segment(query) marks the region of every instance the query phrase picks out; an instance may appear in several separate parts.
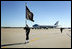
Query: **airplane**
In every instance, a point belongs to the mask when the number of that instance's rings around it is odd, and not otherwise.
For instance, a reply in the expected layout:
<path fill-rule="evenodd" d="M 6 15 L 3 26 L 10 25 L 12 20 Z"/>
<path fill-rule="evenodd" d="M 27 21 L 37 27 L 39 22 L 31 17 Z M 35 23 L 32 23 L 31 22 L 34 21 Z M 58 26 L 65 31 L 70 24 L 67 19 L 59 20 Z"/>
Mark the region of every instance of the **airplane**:
<path fill-rule="evenodd" d="M 50 26 L 52 25 L 42 25 L 34 24 L 33 27 L 34 29 L 38 29 L 45 28 L 43 29 L 53 28 L 57 28 L 58 26 L 59 21 L 57 21 L 54 25 Z"/>

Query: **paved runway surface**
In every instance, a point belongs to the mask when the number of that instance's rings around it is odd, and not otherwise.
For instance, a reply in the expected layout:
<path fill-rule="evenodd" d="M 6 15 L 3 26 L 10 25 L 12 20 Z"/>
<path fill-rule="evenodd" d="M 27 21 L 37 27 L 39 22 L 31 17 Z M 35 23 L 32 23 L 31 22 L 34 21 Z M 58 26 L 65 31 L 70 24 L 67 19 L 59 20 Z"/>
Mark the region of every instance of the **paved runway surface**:
<path fill-rule="evenodd" d="M 29 37 L 30 35 L 30 42 L 26 44 L 24 43 L 25 41 L 25 30 L 24 30 L 21 28 L 1 28 L 1 48 L 71 48 L 71 30 L 69 29 L 64 29 L 62 34 L 60 31 L 60 29 L 31 29 L 30 33 Z"/>

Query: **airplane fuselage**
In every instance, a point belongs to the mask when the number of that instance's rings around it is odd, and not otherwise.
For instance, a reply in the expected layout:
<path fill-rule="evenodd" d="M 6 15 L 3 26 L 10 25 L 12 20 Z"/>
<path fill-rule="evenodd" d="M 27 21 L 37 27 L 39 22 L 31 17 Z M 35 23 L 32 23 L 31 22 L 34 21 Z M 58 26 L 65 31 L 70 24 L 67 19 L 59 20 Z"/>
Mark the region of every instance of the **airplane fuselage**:
<path fill-rule="evenodd" d="M 52 28 L 56 28 L 57 26 L 56 25 L 52 26 L 48 25 L 49 26 L 45 25 L 36 25 L 35 27 L 35 25 L 32 27 L 37 29 L 38 27 L 38 29 L 45 28 L 43 29 L 47 28 L 45 29 Z"/>

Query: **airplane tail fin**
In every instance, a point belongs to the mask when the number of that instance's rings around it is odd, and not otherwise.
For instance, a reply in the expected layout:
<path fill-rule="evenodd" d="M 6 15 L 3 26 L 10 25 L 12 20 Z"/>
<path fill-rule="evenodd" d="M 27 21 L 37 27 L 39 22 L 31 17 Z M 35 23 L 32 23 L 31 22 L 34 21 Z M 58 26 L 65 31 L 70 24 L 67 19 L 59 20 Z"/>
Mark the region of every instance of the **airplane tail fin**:
<path fill-rule="evenodd" d="M 56 25 L 57 26 L 59 22 L 58 20 L 54 25 Z"/>

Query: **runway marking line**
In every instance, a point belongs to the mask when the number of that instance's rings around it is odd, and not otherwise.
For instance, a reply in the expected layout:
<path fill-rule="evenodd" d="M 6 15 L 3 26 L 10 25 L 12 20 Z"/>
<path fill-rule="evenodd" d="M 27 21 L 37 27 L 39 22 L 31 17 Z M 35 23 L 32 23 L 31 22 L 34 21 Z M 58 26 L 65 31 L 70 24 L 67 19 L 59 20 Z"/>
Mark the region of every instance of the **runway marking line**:
<path fill-rule="evenodd" d="M 41 38 L 35 38 L 29 41 L 32 42 L 33 42 Z"/>
<path fill-rule="evenodd" d="M 0 47 L 3 48 L 9 48 L 5 46 L 2 46 L 4 47 Z"/>
<path fill-rule="evenodd" d="M 32 42 L 33 42 L 40 39 L 41 38 L 35 38 L 31 40 L 29 41 Z M 3 48 L 9 48 L 5 46 L 2 46 L 4 47 L 0 47 Z"/>

